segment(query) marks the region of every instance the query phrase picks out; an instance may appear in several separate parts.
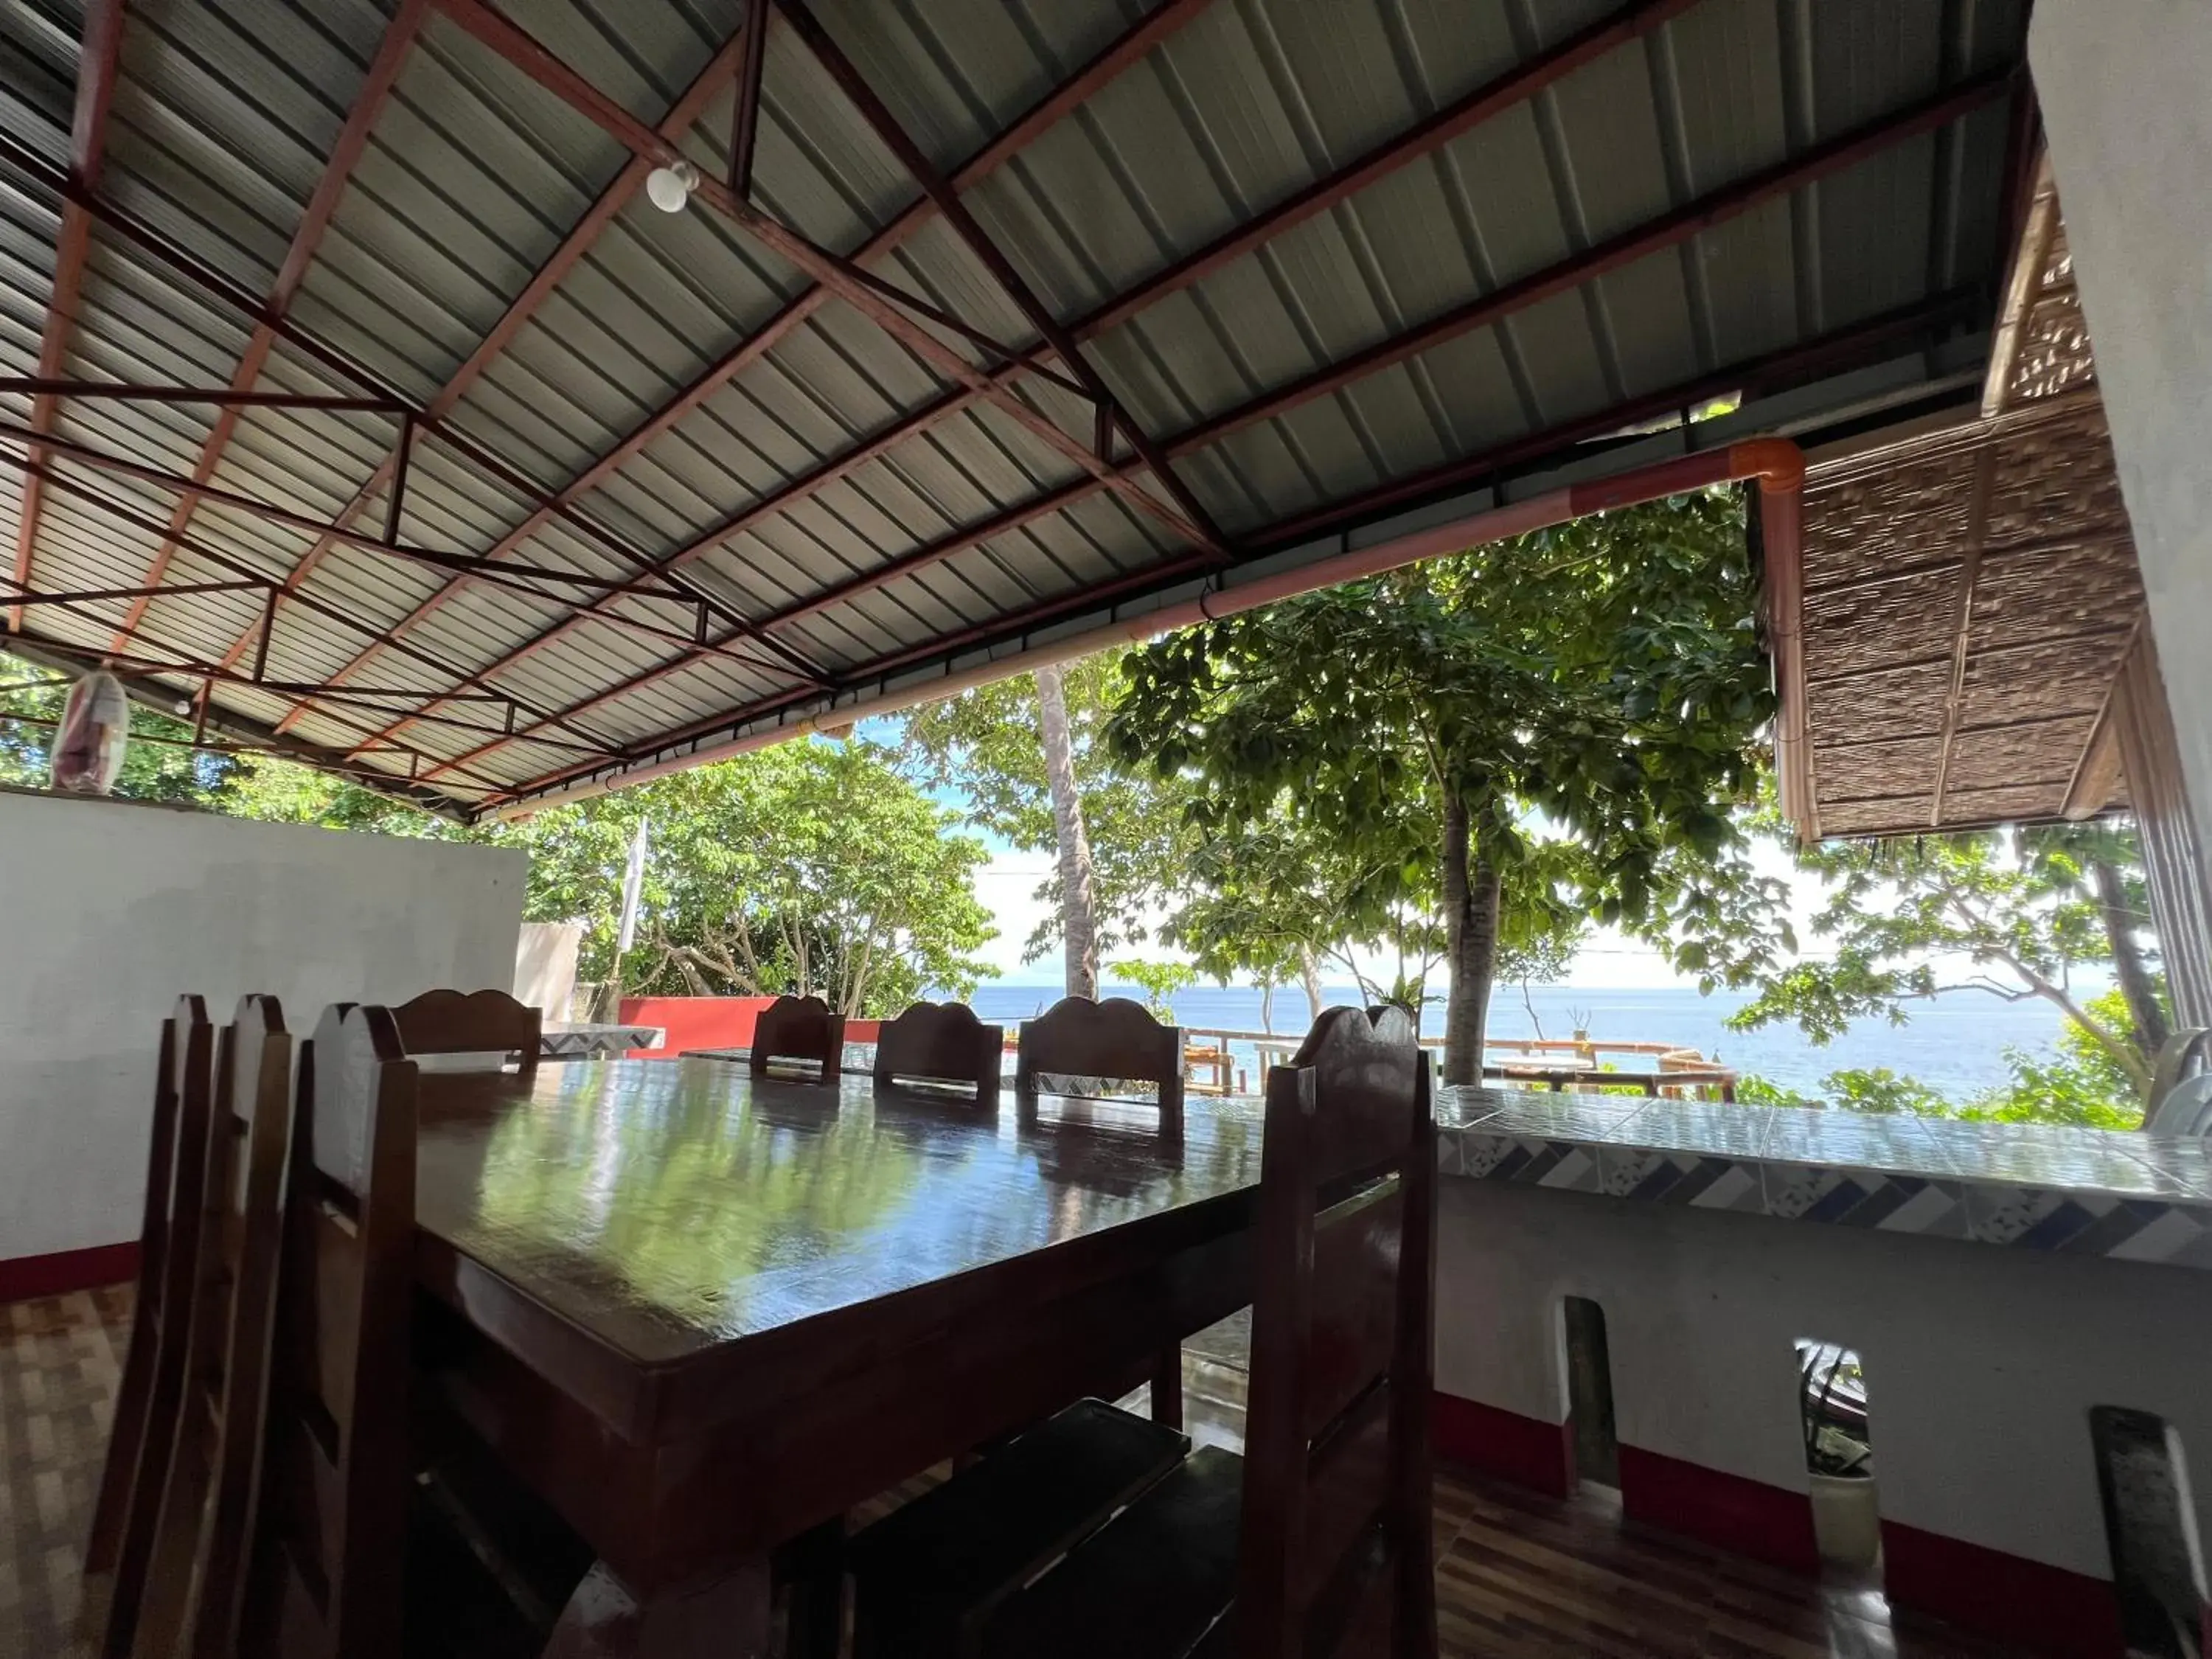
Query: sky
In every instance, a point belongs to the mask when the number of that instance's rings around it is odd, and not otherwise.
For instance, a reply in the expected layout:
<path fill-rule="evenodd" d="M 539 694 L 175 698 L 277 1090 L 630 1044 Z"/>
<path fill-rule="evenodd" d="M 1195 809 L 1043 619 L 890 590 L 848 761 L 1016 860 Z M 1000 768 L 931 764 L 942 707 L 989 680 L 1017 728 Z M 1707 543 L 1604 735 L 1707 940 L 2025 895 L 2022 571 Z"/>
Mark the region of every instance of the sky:
<path fill-rule="evenodd" d="M 1011 848 L 986 836 L 994 848 L 991 862 L 975 872 L 974 889 L 980 902 L 993 914 L 1000 935 L 976 954 L 1000 970 L 1000 983 L 1024 984 L 1060 983 L 1060 958 L 1056 953 L 1034 963 L 1022 963 L 1023 947 L 1048 908 L 1033 896 L 1051 872 L 1052 854 Z M 1695 979 L 1677 975 L 1651 946 L 1609 929 L 1595 929 L 1583 945 L 1563 984 L 1577 988 L 1638 989 L 1695 987 Z M 1821 896 L 1818 879 L 1797 874 L 1778 850 L 1760 847 L 1754 855 L 1762 872 L 1791 880 L 1792 922 L 1809 954 L 1819 954 L 1809 923 Z M 1186 954 L 1170 950 L 1153 939 L 1109 956 L 1108 973 L 1115 957 L 1187 960 Z M 1362 969 L 1387 981 L 1391 969 L 1380 956 L 1362 963 Z M 1164 912 L 1150 919 L 1157 925 Z"/>

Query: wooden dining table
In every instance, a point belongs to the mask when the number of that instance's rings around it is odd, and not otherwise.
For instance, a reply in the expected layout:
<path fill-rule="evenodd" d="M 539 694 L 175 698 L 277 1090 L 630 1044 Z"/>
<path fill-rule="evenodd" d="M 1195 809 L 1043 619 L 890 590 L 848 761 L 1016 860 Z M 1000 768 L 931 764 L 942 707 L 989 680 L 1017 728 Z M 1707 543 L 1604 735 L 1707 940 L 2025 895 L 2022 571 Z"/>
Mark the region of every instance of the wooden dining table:
<path fill-rule="evenodd" d="M 1046 1099 L 1034 1125 L 1019 1122 L 1011 1098 L 997 1111 L 843 1076 L 824 1083 L 757 1079 L 726 1061 L 583 1061 L 517 1077 L 422 1076 L 415 1266 L 422 1310 L 416 1363 L 440 1395 L 595 1551 L 599 1560 L 563 1614 L 549 1655 L 761 1655 L 769 1647 L 769 1552 L 915 1474 L 1071 1402 L 1144 1376 L 1160 1349 L 1249 1304 L 1261 1128 L 1259 1102 L 1237 1097 L 1191 1102 L 1180 1145 L 1146 1133 L 1142 1115 Z"/>

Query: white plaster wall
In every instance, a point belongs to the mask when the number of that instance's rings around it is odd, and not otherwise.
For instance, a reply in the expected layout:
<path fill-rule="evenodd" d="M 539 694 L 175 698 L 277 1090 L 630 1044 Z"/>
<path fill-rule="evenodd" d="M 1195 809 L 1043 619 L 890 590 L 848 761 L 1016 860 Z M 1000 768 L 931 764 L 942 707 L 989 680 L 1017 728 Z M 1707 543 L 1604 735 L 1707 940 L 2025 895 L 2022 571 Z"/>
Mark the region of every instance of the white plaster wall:
<path fill-rule="evenodd" d="M 184 992 L 198 992 L 220 1024 L 249 991 L 276 994 L 295 1032 L 307 1034 L 324 1006 L 337 1000 L 397 1002 L 431 988 L 511 988 L 528 857 L 521 852 L 261 823 L 130 805 L 0 792 L 0 1261 L 122 1242 L 137 1237 L 159 1022 Z"/>
<path fill-rule="evenodd" d="M 2197 823 L 2212 826 L 2212 6 L 2201 0 L 2038 0 L 2028 48 L 2141 567 Z"/>
<path fill-rule="evenodd" d="M 1445 1178 L 1441 1183 L 1436 1385 L 1444 1392 L 1557 1423 L 1567 1416 L 1560 1301 L 1568 1294 L 1591 1297 L 1603 1308 L 1620 1441 L 1788 1490 L 1806 1491 L 1792 1341 L 1802 1336 L 1843 1343 L 1860 1352 L 1867 1370 L 1874 1461 L 1883 1516 L 1910 1525 L 2094 1577 L 2110 1577 L 2087 1412 L 2099 1403 L 2157 1412 L 2179 1430 L 2194 1470 L 2200 1530 L 2212 1528 L 2212 1277 L 2194 1269 L 2101 1260 L 1551 1191 L 1506 1182 Z"/>

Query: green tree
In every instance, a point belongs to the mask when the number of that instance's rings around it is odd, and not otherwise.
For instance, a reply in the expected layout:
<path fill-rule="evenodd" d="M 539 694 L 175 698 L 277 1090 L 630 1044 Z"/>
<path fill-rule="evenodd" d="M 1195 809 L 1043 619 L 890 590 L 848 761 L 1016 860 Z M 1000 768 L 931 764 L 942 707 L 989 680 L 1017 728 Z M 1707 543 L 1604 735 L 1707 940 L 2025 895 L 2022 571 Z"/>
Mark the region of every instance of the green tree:
<path fill-rule="evenodd" d="M 947 833 L 955 819 L 901 776 L 873 744 L 799 741 L 538 814 L 526 826 L 498 833 L 530 851 L 534 865 L 526 914 L 532 920 L 584 921 L 579 972 L 588 980 L 611 971 L 624 867 L 639 819 L 652 824 L 638 942 L 625 963 L 624 989 L 649 994 L 816 994 L 852 1017 L 893 1013 L 931 988 L 964 997 L 988 969 L 970 955 L 993 936 L 988 914 L 973 895 L 972 871 L 988 856 L 979 841 Z"/>
<path fill-rule="evenodd" d="M 1109 740 L 1121 758 L 1193 782 L 1188 818 L 1201 840 L 1286 818 L 1349 862 L 1362 905 L 1442 915 L 1451 987 L 1447 1004 L 1445 1080 L 1474 1082 L 1500 943 L 1528 943 L 1593 916 L 1636 929 L 1657 927 L 1702 868 L 1741 848 L 1729 809 L 1749 793 L 1757 772 L 1756 734 L 1772 709 L 1766 665 L 1755 633 L 1741 497 L 1717 491 L 1602 514 L 1381 578 L 1305 596 L 1170 636 L 1132 655 Z"/>
<path fill-rule="evenodd" d="M 916 708 L 902 720 L 899 763 L 923 787 L 956 792 L 965 800 L 967 821 L 1020 849 L 1055 854 L 1055 871 L 1036 892 L 1050 907 L 1023 950 L 1024 961 L 1035 961 L 1066 940 L 1070 867 L 1087 875 L 1091 896 L 1085 916 L 1091 931 L 1091 949 L 1076 952 L 1091 962 L 1093 983 L 1098 958 L 1147 939 L 1146 916 L 1178 883 L 1192 842 L 1184 823 L 1182 784 L 1119 763 L 1101 739 L 1127 652 L 1115 650 L 1060 665 L 1043 678 L 1022 675 Z M 1040 686 L 1055 681 L 1065 709 L 1073 801 L 1064 786 L 1056 800 L 1042 730 Z M 1073 851 L 1079 831 L 1084 851 Z"/>
<path fill-rule="evenodd" d="M 1417 1010 L 1427 1001 L 1427 982 L 1449 946 L 1438 897 L 1406 882 L 1403 870 L 1318 832 L 1312 822 L 1279 802 L 1266 819 L 1229 824 L 1194 847 L 1185 866 L 1180 902 L 1162 931 L 1164 939 L 1192 952 L 1200 971 L 1224 983 L 1237 974 L 1249 975 L 1265 989 L 1296 980 L 1316 1015 L 1323 1006 L 1320 971 L 1325 966 L 1354 981 L 1366 1003 L 1393 1001 Z M 1545 907 L 1527 907 L 1501 934 L 1495 975 L 1501 979 L 1553 981 L 1566 974 L 1584 930 L 1577 917 Z M 1366 965 L 1377 956 L 1391 961 L 1391 977 L 1376 978 Z M 1557 854 L 1553 848 L 1532 850 L 1532 866 Z M 1400 826 L 1399 836 L 1419 836 L 1425 825 Z M 1407 800 L 1399 809 L 1421 810 Z"/>
<path fill-rule="evenodd" d="M 1879 1016 L 1902 1024 L 1910 1004 L 1952 990 L 1975 990 L 2013 1003 L 2038 998 L 2056 1006 L 2138 1100 L 2146 1094 L 2166 1020 L 2152 949 L 2142 933 L 2147 919 L 2140 860 L 2132 832 L 2120 824 L 2090 824 L 1919 836 L 1909 840 L 1828 842 L 1800 854 L 1800 866 L 1818 874 L 1826 890 L 1814 931 L 1834 944 L 1830 957 L 1786 960 L 1759 954 L 1746 979 L 1758 994 L 1729 1023 L 1741 1030 L 1792 1021 L 1816 1044 L 1832 1040 L 1854 1019 Z M 2098 1003 L 2075 988 L 2082 971 L 2111 969 L 2124 963 L 2118 1000 Z"/>
<path fill-rule="evenodd" d="M 1199 971 L 1189 963 L 1124 959 L 1113 965 L 1116 977 L 1145 991 L 1145 1007 L 1164 1023 L 1173 1024 L 1176 1018 L 1172 1004 L 1173 994 L 1195 982 Z"/>

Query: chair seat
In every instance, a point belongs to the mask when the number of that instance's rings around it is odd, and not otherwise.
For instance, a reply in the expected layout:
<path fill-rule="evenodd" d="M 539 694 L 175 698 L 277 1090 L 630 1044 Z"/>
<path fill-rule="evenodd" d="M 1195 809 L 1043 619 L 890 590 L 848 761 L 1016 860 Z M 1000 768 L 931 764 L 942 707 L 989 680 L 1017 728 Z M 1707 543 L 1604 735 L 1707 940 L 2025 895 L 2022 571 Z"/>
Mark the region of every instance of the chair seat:
<path fill-rule="evenodd" d="M 1234 1600 L 1237 1572 L 1243 1460 L 1216 1447 L 1199 1450 L 1050 1571 L 1006 1602 L 986 1625 L 981 1650 L 986 1659 L 1024 1659 L 1049 1653 L 1056 1659 L 1187 1659 L 1210 1640 L 1208 1653 L 1228 1650 L 1228 1635 L 1210 1636 Z"/>
<path fill-rule="evenodd" d="M 848 1559 L 856 1587 L 856 1651 L 862 1656 L 897 1654 L 904 1659 L 951 1654 L 997 1604 L 1175 1470 L 1190 1449 L 1187 1436 L 1095 1400 L 1078 1402 L 867 1528 L 853 1539 Z"/>

